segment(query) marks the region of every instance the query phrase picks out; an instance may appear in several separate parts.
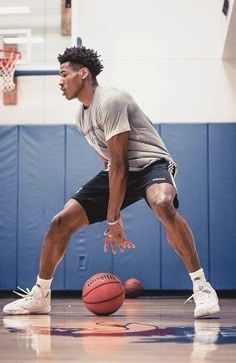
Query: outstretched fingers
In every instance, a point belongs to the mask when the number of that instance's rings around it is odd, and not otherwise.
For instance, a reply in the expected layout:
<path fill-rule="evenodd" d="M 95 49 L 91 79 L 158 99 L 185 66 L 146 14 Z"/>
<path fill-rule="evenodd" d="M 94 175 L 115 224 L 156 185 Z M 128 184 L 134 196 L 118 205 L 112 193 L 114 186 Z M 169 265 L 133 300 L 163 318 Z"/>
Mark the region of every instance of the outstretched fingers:
<path fill-rule="evenodd" d="M 127 240 L 123 240 L 125 241 L 119 243 L 118 241 L 118 244 L 120 248 L 120 251 L 122 247 L 122 251 L 126 248 L 135 248 L 135 245 L 131 242 Z"/>
<path fill-rule="evenodd" d="M 109 248 L 110 245 L 111 247 L 112 253 L 115 254 L 116 254 L 116 248 L 115 244 L 117 243 L 120 251 L 123 252 L 125 248 L 135 248 L 135 244 L 132 243 L 132 242 L 125 239 L 119 239 L 115 240 L 112 235 L 108 228 L 104 233 L 104 234 L 106 237 L 104 244 L 104 252 L 107 252 Z"/>
<path fill-rule="evenodd" d="M 112 237 L 111 233 L 110 235 L 108 228 L 104 233 L 104 234 L 106 237 L 104 244 L 104 252 L 107 252 L 109 248 L 110 245 L 111 247 L 112 253 L 115 254 L 116 254 L 115 241 Z"/>

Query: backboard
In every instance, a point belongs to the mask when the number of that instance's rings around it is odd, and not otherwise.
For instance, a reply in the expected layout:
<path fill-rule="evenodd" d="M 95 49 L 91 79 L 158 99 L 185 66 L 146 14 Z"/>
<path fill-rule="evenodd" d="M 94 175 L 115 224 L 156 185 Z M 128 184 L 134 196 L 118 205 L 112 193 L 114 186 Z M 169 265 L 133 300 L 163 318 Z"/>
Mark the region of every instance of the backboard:
<path fill-rule="evenodd" d="M 12 49 L 21 52 L 21 59 L 17 61 L 14 77 L 14 82 L 16 86 L 12 91 L 4 92 L 3 99 L 4 105 L 13 105 L 17 104 L 17 81 L 18 76 L 38 76 L 57 75 L 59 68 L 57 58 L 59 53 L 63 52 L 65 48 L 72 46 L 71 33 L 71 1 L 59 0 L 42 1 L 30 0 L 24 0 L 23 5 L 21 0 L 2 0 L 0 6 L 0 49 Z"/>
<path fill-rule="evenodd" d="M 31 48 L 32 30 L 29 28 L 26 29 L 22 28 L 17 28 L 1 29 L 0 27 L 0 49 L 15 49 L 21 52 L 22 56 L 20 60 L 18 60 L 17 64 L 30 64 L 32 63 L 31 52 Z"/>
<path fill-rule="evenodd" d="M 72 45 L 70 29 L 71 24 L 70 17 L 70 10 L 71 3 L 64 0 L 39 1 L 33 0 L 25 0 L 22 6 L 22 0 L 2 0 L 0 6 L 0 49 L 12 47 L 20 51 L 22 55 L 21 59 L 18 63 L 17 69 L 22 69 L 26 70 L 33 69 L 45 69 L 58 67 L 57 56 L 61 52 L 67 47 Z"/>

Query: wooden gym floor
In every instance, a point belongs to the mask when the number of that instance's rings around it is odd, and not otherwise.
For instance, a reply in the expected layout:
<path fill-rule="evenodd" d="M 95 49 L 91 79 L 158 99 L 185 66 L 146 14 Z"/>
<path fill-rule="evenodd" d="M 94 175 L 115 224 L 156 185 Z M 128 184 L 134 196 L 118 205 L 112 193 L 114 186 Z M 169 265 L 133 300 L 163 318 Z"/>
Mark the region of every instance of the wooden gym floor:
<path fill-rule="evenodd" d="M 136 299 L 126 299 L 122 307 L 115 313 L 107 317 L 95 316 L 85 308 L 80 298 L 60 298 L 54 297 L 52 301 L 52 311 L 50 315 L 13 316 L 7 316 L 0 312 L 1 323 L 0 328 L 0 362 L 58 362 L 105 363 L 158 362 L 162 363 L 173 362 L 177 363 L 194 362 L 214 362 L 236 362 L 236 299 L 220 299 L 221 313 L 213 318 L 194 320 L 193 315 L 194 304 L 190 302 L 183 306 L 184 298 L 149 297 L 140 297 Z M 0 303 L 1 312 L 3 306 L 13 299 L 1 298 Z"/>

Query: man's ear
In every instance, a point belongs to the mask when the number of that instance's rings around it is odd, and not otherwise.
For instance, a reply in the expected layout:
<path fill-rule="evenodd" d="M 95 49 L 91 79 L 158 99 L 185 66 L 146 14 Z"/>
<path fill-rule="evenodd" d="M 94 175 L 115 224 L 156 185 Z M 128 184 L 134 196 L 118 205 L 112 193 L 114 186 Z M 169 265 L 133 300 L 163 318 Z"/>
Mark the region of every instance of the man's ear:
<path fill-rule="evenodd" d="M 81 76 L 82 79 L 84 79 L 88 76 L 89 72 L 88 68 L 84 67 L 79 71 L 79 72 Z"/>

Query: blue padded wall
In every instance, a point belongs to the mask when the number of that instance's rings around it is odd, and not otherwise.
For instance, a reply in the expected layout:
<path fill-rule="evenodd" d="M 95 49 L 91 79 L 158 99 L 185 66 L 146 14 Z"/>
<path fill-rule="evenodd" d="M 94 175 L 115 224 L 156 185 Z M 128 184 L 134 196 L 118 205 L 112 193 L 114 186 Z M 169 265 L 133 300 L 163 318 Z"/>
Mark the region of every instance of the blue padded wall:
<path fill-rule="evenodd" d="M 210 271 L 211 279 L 215 287 L 221 289 L 236 289 L 236 198 L 236 124 L 209 124 L 209 201 L 210 219 L 209 223 L 210 227 Z"/>
<path fill-rule="evenodd" d="M 92 275 L 98 272 L 112 272 L 112 257 L 110 253 L 103 253 L 104 233 L 106 227 L 106 223 L 102 222 L 82 229 L 73 235 L 70 241 L 67 251 L 65 261 L 65 289 L 74 290 L 82 289 L 84 282 Z M 103 161 L 99 159 L 97 154 L 88 144 L 84 137 L 78 131 L 75 126 L 68 125 L 66 135 L 66 201 L 84 184 L 98 173 L 104 166 Z"/>
<path fill-rule="evenodd" d="M 13 290 L 18 284 L 22 287 L 32 287 L 38 272 L 39 257 L 42 241 L 52 217 L 63 208 L 64 204 L 78 188 L 103 168 L 103 163 L 73 125 L 30 125 L 26 126 L 0 126 L 0 273 L 0 290 Z M 207 276 L 217 289 L 236 289 L 236 279 L 235 257 L 236 223 L 235 203 L 236 199 L 236 167 L 235 162 L 236 146 L 236 124 L 161 124 L 156 126 L 170 152 L 181 168 L 176 178 L 180 203 L 179 211 L 192 227 L 201 262 Z M 112 272 L 118 275 L 123 282 L 131 276 L 140 278 L 146 290 L 166 290 L 191 289 L 191 283 L 183 263 L 167 242 L 163 227 L 143 200 L 122 211 L 125 231 L 128 238 L 136 244 L 136 248 L 112 255 L 110 250 L 107 254 L 103 252 L 105 222 L 84 228 L 72 236 L 65 257 L 60 264 L 55 274 L 52 288 L 59 290 L 80 290 L 88 277 L 97 272 Z"/>
<path fill-rule="evenodd" d="M 18 233 L 18 267 L 17 276 L 18 286 L 24 287 L 31 286 L 35 283 L 35 279 L 38 272 L 39 260 L 39 255 L 43 238 L 51 219 L 64 205 L 64 181 L 65 159 L 65 125 L 60 126 L 20 126 L 19 151 L 19 203 L 18 218 L 19 222 Z M 53 288 L 60 289 L 64 289 L 63 266 L 64 262 L 62 262 L 54 277 Z"/>
<path fill-rule="evenodd" d="M 18 169 L 17 164 L 18 160 L 18 128 L 15 126 L 2 126 L 0 129 L 0 277 L 0 289 L 12 289 L 16 287 L 17 265 L 17 223 L 18 203 L 17 199 L 18 177 Z"/>
<path fill-rule="evenodd" d="M 208 224 L 208 174 L 207 145 L 207 125 L 203 124 L 162 124 L 160 133 L 170 153 L 179 166 L 179 171 L 176 178 L 180 206 L 178 210 L 191 226 L 195 239 L 200 259 L 205 271 L 206 276 L 208 276 L 208 257 L 209 253 Z M 164 232 L 162 227 L 162 239 L 161 243 L 162 249 L 162 278 L 161 287 L 164 289 L 186 289 L 191 288 L 190 279 L 182 262 L 177 254 L 175 253 L 166 240 Z"/>

